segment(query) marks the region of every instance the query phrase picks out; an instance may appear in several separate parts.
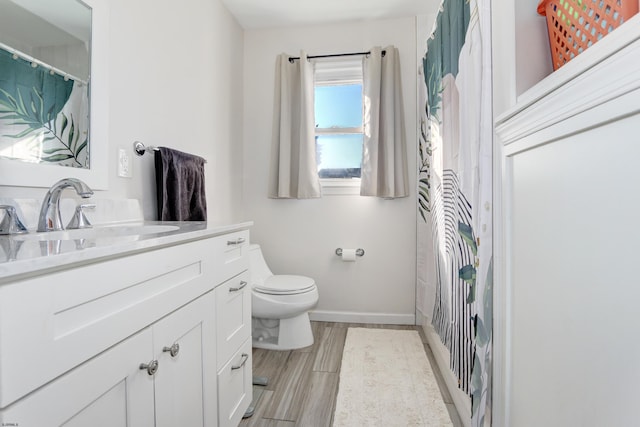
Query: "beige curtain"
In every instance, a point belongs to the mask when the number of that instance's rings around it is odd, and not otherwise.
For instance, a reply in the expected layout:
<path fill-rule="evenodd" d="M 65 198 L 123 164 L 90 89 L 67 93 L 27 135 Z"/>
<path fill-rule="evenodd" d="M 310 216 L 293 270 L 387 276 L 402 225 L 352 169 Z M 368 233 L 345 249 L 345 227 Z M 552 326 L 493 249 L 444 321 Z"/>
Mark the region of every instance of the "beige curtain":
<path fill-rule="evenodd" d="M 374 47 L 364 61 L 363 77 L 364 81 L 364 137 L 360 195 L 387 198 L 407 197 L 409 193 L 406 146 L 399 58 L 398 49 L 392 46 L 387 46 L 383 57 L 381 47 Z"/>
<path fill-rule="evenodd" d="M 294 198 L 299 199 L 320 197 L 321 193 L 316 161 L 314 105 L 314 87 L 313 66 L 302 51 L 299 60 L 289 61 L 289 56 L 285 54 L 278 55 L 276 66 L 273 127 L 272 140 L 271 165 L 268 194 L 270 198 Z"/>

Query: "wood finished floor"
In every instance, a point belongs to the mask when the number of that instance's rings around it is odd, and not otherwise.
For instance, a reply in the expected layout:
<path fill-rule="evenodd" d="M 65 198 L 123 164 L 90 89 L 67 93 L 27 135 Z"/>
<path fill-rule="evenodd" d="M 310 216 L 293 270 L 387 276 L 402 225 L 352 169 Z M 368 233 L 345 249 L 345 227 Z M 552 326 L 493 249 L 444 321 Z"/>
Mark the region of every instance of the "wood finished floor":
<path fill-rule="evenodd" d="M 331 427 L 337 394 L 342 354 L 348 327 L 356 327 L 417 330 L 420 334 L 423 344 L 454 426 L 463 426 L 460 420 L 436 363 L 432 352 L 420 327 L 397 325 L 380 325 L 345 323 L 311 322 L 315 341 L 312 346 L 292 351 L 280 351 L 253 349 L 253 375 L 267 377 L 269 381 L 257 405 L 253 416 L 242 421 L 239 427 Z"/>

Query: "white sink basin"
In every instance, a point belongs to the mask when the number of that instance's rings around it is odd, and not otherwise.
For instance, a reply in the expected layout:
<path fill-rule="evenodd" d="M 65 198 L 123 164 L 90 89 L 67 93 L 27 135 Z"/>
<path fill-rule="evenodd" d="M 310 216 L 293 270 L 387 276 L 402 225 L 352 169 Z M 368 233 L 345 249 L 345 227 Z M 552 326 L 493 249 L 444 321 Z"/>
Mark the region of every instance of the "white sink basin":
<path fill-rule="evenodd" d="M 174 231 L 179 229 L 179 226 L 165 225 L 119 225 L 95 226 L 91 228 L 32 233 L 13 236 L 14 240 L 21 240 L 25 241 L 30 240 L 40 241 L 57 240 L 99 239 L 102 238 L 114 238 L 128 236 L 137 236 L 153 234 L 160 234 Z"/>

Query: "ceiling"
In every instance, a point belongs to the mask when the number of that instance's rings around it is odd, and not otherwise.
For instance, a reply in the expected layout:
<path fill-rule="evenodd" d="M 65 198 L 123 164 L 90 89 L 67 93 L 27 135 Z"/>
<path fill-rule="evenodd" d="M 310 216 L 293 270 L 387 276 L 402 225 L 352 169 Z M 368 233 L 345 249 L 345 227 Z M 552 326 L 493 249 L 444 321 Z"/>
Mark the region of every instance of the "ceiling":
<path fill-rule="evenodd" d="M 441 0 L 222 0 L 244 29 L 250 29 L 300 26 L 351 21 L 361 21 L 407 17 L 435 13 Z"/>

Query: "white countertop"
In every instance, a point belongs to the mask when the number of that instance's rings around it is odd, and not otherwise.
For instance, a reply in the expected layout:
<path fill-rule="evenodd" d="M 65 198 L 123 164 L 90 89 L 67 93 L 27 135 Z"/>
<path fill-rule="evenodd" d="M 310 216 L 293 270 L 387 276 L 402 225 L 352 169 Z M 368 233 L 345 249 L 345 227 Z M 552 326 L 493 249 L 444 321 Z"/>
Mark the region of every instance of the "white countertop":
<path fill-rule="evenodd" d="M 28 236 L 0 236 L 0 284 L 6 283 L 32 276 L 75 266 L 129 255 L 133 253 L 151 250 L 247 229 L 252 226 L 252 222 L 245 222 L 234 224 L 219 224 L 208 222 L 179 222 L 137 221 L 114 224 L 105 224 L 104 227 L 131 227 L 165 225 L 178 227 L 169 231 L 148 234 L 101 237 L 49 240 L 45 233 L 32 233 Z M 97 230 L 102 226 L 96 226 Z"/>

